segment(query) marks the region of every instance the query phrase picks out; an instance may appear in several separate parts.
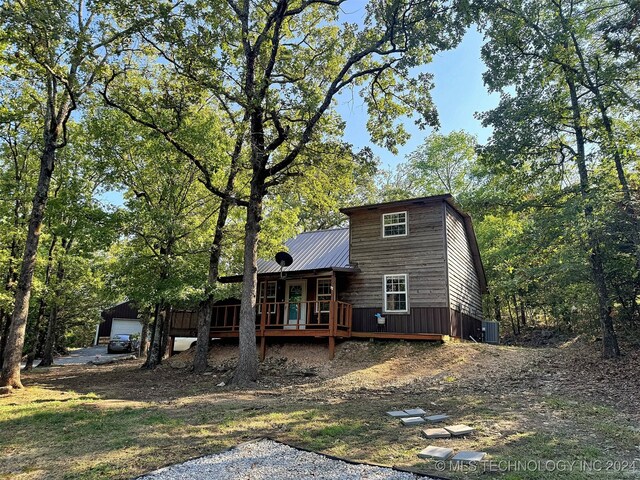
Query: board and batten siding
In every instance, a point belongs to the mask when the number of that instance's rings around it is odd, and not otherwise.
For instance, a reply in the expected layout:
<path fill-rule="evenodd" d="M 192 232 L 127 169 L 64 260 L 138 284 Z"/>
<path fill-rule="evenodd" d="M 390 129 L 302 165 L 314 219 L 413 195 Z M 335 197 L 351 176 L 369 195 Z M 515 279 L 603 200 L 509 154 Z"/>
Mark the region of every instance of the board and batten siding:
<path fill-rule="evenodd" d="M 354 308 L 373 308 L 382 313 L 384 304 L 383 281 L 384 275 L 399 274 L 407 274 L 409 308 L 426 307 L 448 307 L 446 283 L 445 253 L 443 215 L 443 202 L 431 205 L 412 205 L 400 207 L 384 208 L 354 212 L 350 215 L 350 264 L 356 264 L 361 272 L 349 277 L 347 291 L 342 296 L 343 300 L 352 304 Z M 408 220 L 406 236 L 389 237 L 383 238 L 382 231 L 382 214 L 406 211 Z M 394 317 L 395 313 L 384 313 L 388 317 Z"/>
<path fill-rule="evenodd" d="M 477 319 L 482 319 L 482 302 L 478 274 L 474 264 L 467 234 L 462 217 L 448 205 L 446 205 L 447 258 L 449 290 L 449 300 L 450 308 Z"/>

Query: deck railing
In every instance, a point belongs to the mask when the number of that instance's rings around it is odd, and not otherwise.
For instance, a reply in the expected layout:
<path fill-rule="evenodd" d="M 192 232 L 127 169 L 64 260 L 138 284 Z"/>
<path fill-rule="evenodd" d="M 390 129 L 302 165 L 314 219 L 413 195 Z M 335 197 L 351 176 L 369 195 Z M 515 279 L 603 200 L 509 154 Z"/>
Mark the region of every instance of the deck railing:
<path fill-rule="evenodd" d="M 304 331 L 306 335 L 317 330 L 319 335 L 338 336 L 349 336 L 351 332 L 352 318 L 352 306 L 348 303 L 333 300 L 329 301 L 277 302 L 269 302 L 258 305 L 256 315 L 256 329 L 259 333 L 282 331 Z M 212 314 L 211 333 L 233 333 L 239 331 L 239 319 L 240 305 L 215 305 Z"/>

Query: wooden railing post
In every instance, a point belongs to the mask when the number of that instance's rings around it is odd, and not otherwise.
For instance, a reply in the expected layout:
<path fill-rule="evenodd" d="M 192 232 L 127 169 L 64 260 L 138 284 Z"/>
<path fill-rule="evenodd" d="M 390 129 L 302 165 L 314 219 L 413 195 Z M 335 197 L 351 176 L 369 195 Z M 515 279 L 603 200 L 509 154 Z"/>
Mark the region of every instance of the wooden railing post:
<path fill-rule="evenodd" d="M 337 306 L 335 301 L 331 299 L 330 303 L 329 326 L 329 335 L 334 335 L 336 330 L 337 318 Z"/>
<path fill-rule="evenodd" d="M 234 331 L 238 329 L 238 322 L 239 306 L 235 306 L 233 307 L 233 311 L 232 326 L 233 324 L 232 330 Z"/>

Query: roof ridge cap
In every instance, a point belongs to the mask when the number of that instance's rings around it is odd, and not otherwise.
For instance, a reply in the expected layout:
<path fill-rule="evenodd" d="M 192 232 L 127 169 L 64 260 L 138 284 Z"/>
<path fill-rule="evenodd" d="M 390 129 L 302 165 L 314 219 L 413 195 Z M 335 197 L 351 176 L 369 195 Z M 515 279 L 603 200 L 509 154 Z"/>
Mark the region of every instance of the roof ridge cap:
<path fill-rule="evenodd" d="M 346 230 L 350 228 L 347 226 L 345 227 L 330 228 L 324 229 L 314 230 L 308 231 L 304 231 L 297 235 L 299 235 L 313 233 L 325 232 L 330 231 Z"/>

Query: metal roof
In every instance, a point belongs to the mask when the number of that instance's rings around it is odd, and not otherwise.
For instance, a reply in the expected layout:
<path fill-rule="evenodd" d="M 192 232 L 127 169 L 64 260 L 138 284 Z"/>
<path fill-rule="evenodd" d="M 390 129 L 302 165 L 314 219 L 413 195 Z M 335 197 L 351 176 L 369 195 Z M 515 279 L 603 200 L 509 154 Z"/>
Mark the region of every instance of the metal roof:
<path fill-rule="evenodd" d="M 285 242 L 285 246 L 288 252 L 293 258 L 293 263 L 288 267 L 283 267 L 283 272 L 287 272 L 343 268 L 349 268 L 349 228 L 338 228 L 335 229 L 305 232 Z M 273 260 L 258 259 L 258 274 L 273 273 L 280 273 L 280 266 Z"/>

